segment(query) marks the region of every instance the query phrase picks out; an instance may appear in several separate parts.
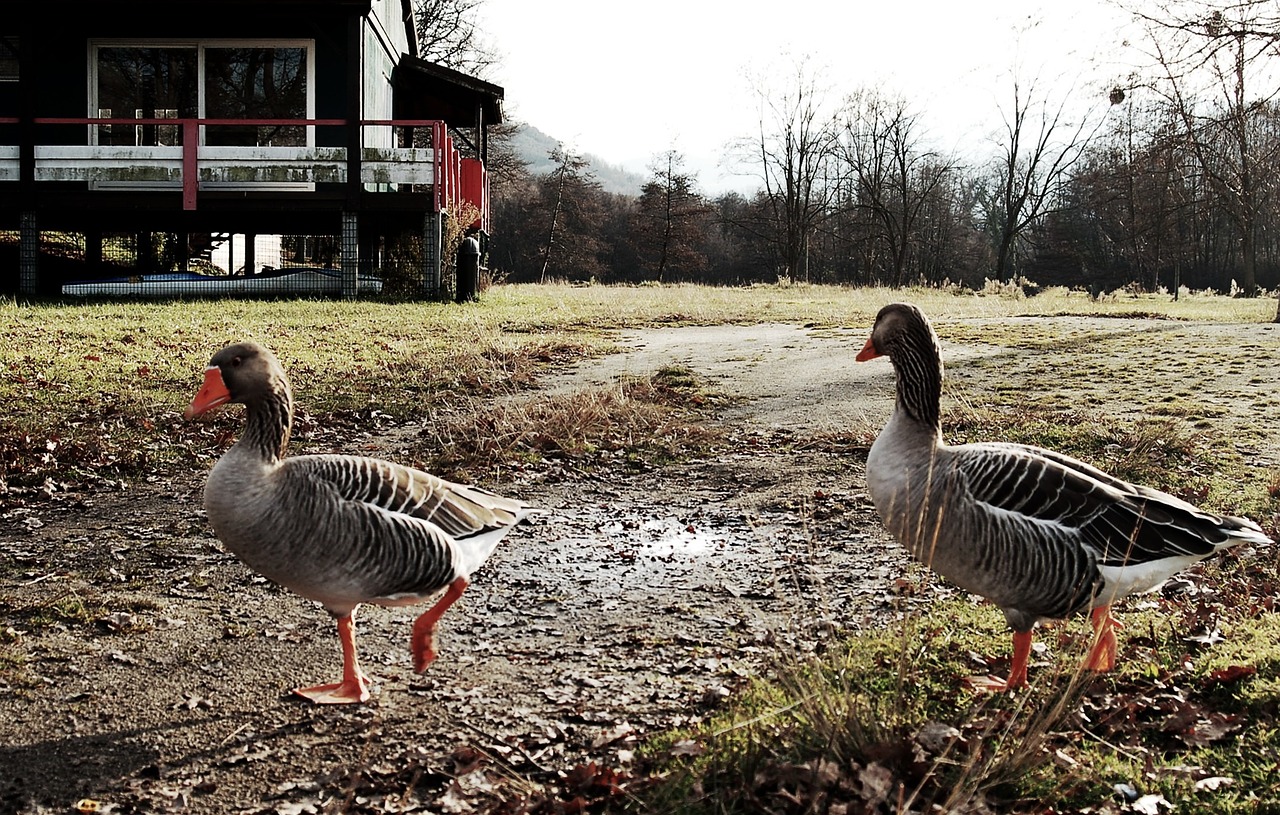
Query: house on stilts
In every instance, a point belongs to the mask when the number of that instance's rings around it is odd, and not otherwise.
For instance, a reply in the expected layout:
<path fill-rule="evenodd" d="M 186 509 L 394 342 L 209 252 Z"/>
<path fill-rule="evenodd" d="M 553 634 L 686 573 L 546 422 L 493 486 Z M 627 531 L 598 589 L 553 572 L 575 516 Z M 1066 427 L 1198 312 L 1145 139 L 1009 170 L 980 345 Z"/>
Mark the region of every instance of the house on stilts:
<path fill-rule="evenodd" d="M 62 0 L 56 3 L 27 3 L 0 28 L 0 293 L 22 296 L 235 294 L 447 296 L 452 263 L 447 244 L 467 232 L 486 245 L 489 232 L 488 129 L 502 121 L 503 88 L 419 58 L 413 0 Z"/>

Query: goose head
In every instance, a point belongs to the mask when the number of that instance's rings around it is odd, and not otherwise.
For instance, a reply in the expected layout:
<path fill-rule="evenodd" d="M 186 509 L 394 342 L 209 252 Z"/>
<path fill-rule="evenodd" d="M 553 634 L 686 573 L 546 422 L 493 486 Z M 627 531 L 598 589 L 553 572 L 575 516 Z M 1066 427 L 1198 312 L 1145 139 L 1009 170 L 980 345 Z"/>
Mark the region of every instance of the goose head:
<path fill-rule="evenodd" d="M 225 404 L 236 403 L 252 406 L 283 398 L 287 404 L 291 396 L 287 378 L 280 364 L 270 350 L 255 342 L 242 342 L 227 346 L 213 356 L 206 369 L 204 383 L 183 415 L 188 419 L 201 415 Z"/>
<path fill-rule="evenodd" d="M 887 355 L 897 376 L 897 405 L 908 415 L 923 425 L 937 429 L 939 425 L 941 384 L 943 376 L 943 365 L 937 336 L 925 315 L 914 305 L 893 302 L 879 311 L 870 336 L 856 358 L 859 363 Z"/>
<path fill-rule="evenodd" d="M 925 315 L 916 306 L 906 303 L 894 303 L 885 306 L 878 312 L 871 335 L 855 359 L 860 362 L 884 356 L 902 358 L 914 353 L 919 354 L 922 349 L 938 349 L 938 343 L 935 332 Z"/>

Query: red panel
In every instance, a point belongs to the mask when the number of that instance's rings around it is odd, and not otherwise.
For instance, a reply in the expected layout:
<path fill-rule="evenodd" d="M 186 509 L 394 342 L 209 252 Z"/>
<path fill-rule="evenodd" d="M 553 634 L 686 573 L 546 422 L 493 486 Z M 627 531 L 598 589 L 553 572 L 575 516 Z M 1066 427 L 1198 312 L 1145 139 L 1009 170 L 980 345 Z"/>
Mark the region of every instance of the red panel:
<path fill-rule="evenodd" d="M 488 193 L 484 165 L 477 159 L 464 157 L 461 161 L 461 192 L 463 200 L 475 206 L 479 211 L 479 215 L 471 227 L 488 230 Z"/>

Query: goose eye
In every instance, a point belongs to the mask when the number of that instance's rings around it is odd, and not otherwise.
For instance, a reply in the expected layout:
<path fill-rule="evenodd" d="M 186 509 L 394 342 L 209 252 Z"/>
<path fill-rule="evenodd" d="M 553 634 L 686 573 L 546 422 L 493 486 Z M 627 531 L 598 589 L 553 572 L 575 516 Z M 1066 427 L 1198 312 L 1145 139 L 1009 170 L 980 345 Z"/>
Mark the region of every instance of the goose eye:
<path fill-rule="evenodd" d="M 235 356 L 231 361 L 232 367 L 238 367 L 243 363 L 243 358 L 239 356 Z"/>

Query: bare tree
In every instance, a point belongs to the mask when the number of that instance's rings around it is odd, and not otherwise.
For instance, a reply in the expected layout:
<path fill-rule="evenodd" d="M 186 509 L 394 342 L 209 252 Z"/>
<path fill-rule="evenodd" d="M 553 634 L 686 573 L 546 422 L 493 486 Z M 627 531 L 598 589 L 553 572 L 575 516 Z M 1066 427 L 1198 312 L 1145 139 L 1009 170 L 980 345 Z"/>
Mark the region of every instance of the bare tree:
<path fill-rule="evenodd" d="M 868 213 L 875 226 L 876 239 L 884 244 L 889 258 L 889 284 L 897 286 L 905 285 L 911 248 L 919 241 L 917 229 L 925 208 L 955 168 L 955 161 L 923 148 L 918 115 L 910 111 L 905 98 L 864 89 L 852 94 L 847 100 L 841 144 L 842 157 L 849 169 L 849 178 L 853 188 L 852 205 Z"/>
<path fill-rule="evenodd" d="M 540 282 L 546 283 L 553 270 L 567 276 L 585 279 L 599 275 L 598 261 L 595 256 L 600 225 L 600 186 L 590 172 L 588 160 L 561 145 L 549 154 L 556 167 L 539 182 L 542 205 L 546 214 L 545 239 L 542 244 Z"/>
<path fill-rule="evenodd" d="M 697 248 L 707 228 L 710 208 L 696 190 L 693 177 L 682 171 L 683 157 L 673 148 L 660 155 L 652 166 L 653 178 L 643 186 L 638 202 L 638 225 L 636 237 L 642 259 L 647 261 L 658 281 L 666 281 L 675 275 L 687 280 L 694 279 L 704 271 L 707 265 L 706 257 Z"/>
<path fill-rule="evenodd" d="M 1115 114 L 1080 165 L 1072 180 L 1072 204 L 1080 213 L 1073 218 L 1081 251 L 1093 271 L 1090 286 L 1115 286 L 1136 282 L 1152 292 L 1160 286 L 1161 273 L 1169 272 L 1175 300 L 1178 296 L 1182 271 L 1194 249 L 1202 225 L 1196 222 L 1205 202 L 1200 192 L 1199 172 L 1186 147 L 1182 127 L 1165 105 L 1135 102 L 1136 95 L 1116 91 Z"/>
<path fill-rule="evenodd" d="M 481 78 L 489 72 L 498 61 L 494 52 L 482 42 L 475 25 L 475 13 L 484 0 L 415 0 L 415 15 L 419 46 L 419 56 L 424 59 Z"/>
<path fill-rule="evenodd" d="M 1012 267 L 1017 243 L 1029 229 L 1058 206 L 1072 167 L 1078 161 L 1088 144 L 1087 117 L 1081 116 L 1074 122 L 1068 112 L 1069 89 L 1055 101 L 1040 89 L 1036 78 L 1025 84 L 1015 71 L 1012 77 L 1012 108 L 1002 111 L 1004 128 L 997 158 L 991 168 L 987 214 L 988 228 L 994 242 L 996 258 L 995 275 L 1000 281 L 1014 277 Z"/>
<path fill-rule="evenodd" d="M 1263 209 L 1274 188 L 1274 172 L 1280 144 L 1270 132 L 1268 108 L 1280 91 L 1268 61 L 1280 52 L 1280 4 L 1274 0 L 1167 0 L 1154 5 L 1129 10 L 1145 26 L 1155 76 L 1147 85 L 1164 99 L 1182 126 L 1185 143 L 1195 158 L 1207 185 L 1237 228 L 1240 245 L 1240 288 L 1249 296 L 1257 293 L 1257 248 Z M 1275 319 L 1280 323 L 1280 302 Z"/>
<path fill-rule="evenodd" d="M 758 135 L 750 147 L 773 214 L 775 229 L 774 243 L 782 273 L 799 280 L 809 280 L 809 242 L 815 230 L 830 213 L 829 205 L 836 188 L 832 163 L 837 134 L 836 116 L 827 109 L 826 94 L 804 59 L 795 64 L 789 87 L 777 91 L 762 80 L 756 82 L 754 89 L 760 105 Z"/>

